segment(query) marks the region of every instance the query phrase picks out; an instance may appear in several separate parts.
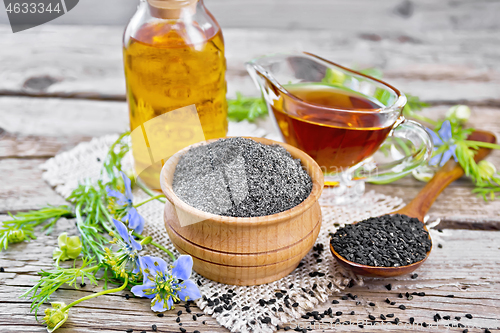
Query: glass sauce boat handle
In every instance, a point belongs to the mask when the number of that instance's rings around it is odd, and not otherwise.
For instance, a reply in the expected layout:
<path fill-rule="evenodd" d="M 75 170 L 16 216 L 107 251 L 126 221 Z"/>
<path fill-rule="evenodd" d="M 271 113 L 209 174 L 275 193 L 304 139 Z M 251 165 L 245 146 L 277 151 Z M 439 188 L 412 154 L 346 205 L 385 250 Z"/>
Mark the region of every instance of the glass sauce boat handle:
<path fill-rule="evenodd" d="M 421 165 L 428 162 L 433 152 L 433 143 L 430 136 L 422 125 L 412 120 L 408 120 L 401 116 L 394 126 L 388 137 L 379 150 L 377 154 L 384 153 L 387 155 L 397 155 L 395 160 L 391 161 L 377 162 L 377 158 L 373 157 L 354 168 L 353 172 L 354 180 L 362 180 L 373 183 L 387 183 L 396 180 L 405 176 Z"/>

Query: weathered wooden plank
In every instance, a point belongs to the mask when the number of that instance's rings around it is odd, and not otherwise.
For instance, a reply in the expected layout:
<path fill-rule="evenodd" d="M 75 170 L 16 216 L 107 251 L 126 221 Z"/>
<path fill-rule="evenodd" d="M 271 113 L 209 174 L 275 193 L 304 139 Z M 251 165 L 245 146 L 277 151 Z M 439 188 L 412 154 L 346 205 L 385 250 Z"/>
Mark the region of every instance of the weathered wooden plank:
<path fill-rule="evenodd" d="M 331 322 L 338 318 L 342 321 L 364 321 L 370 313 L 379 319 L 380 314 L 392 313 L 404 323 L 408 323 L 410 317 L 414 317 L 417 323 L 427 323 L 441 326 L 428 328 L 430 332 L 442 332 L 444 324 L 459 322 L 442 320 L 436 323 L 432 319 L 437 312 L 441 315 L 461 316 L 460 323 L 482 327 L 499 328 L 500 315 L 498 300 L 500 296 L 500 232 L 445 230 L 441 233 L 433 231 L 434 248 L 428 260 L 417 272 L 419 278 L 413 279 L 408 276 L 382 279 L 366 278 L 363 286 L 355 286 L 340 295 L 332 296 L 329 302 L 318 306 L 315 310 L 322 312 L 332 306 L 334 312 L 341 311 L 343 315 L 325 318 L 324 322 Z M 73 232 L 74 228 L 71 224 L 62 221 L 51 236 L 40 235 L 38 239 L 30 243 L 14 244 L 8 251 L 0 253 L 0 266 L 6 270 L 0 274 L 0 322 L 14 332 L 14 326 L 29 327 L 32 332 L 43 332 L 43 326 L 36 323 L 33 314 L 29 314 L 29 301 L 17 297 L 34 283 L 36 271 L 42 268 L 49 268 L 52 262 L 51 253 L 58 234 L 63 231 Z M 70 318 L 61 332 L 96 330 L 107 332 L 123 331 L 131 327 L 135 331 L 150 330 L 151 325 L 156 324 L 160 331 L 178 331 L 175 311 L 167 312 L 163 318 L 159 318 L 149 310 L 148 301 L 134 298 L 127 300 L 122 296 L 130 293 L 126 291 L 115 295 L 107 295 L 79 304 L 70 311 Z M 183 327 L 190 331 L 197 329 L 202 332 L 226 332 L 211 317 L 203 316 L 195 323 L 184 312 L 181 317 Z M 52 300 L 69 302 L 99 289 L 88 285 L 77 290 L 64 287 Z M 348 328 L 354 331 L 400 331 L 402 326 L 390 325 L 382 328 L 365 326 L 364 330 L 354 326 Z M 425 292 L 425 296 L 413 296 L 412 300 L 397 297 L 399 293 Z M 343 300 L 339 297 L 349 292 L 357 296 L 356 300 Z M 324 323 L 316 332 L 329 329 L 329 325 Z M 385 298 L 395 301 L 395 306 L 384 303 Z M 469 312 L 475 317 L 471 320 L 463 316 Z M 313 320 L 300 319 L 301 326 Z M 388 291 L 385 287 L 390 282 L 393 290 Z M 340 304 L 332 305 L 332 299 L 339 300 Z M 406 310 L 398 309 L 401 304 L 406 305 Z M 325 252 L 324 256 L 330 256 L 330 252 Z M 370 301 L 376 306 L 369 306 Z M 456 297 L 445 297 L 451 294 Z M 438 242 L 443 248 L 437 247 Z M 193 312 L 200 312 L 193 308 Z"/>
<path fill-rule="evenodd" d="M 499 98 L 500 75 L 496 67 L 500 54 L 500 49 L 493 46 L 500 44 L 500 35 L 494 30 L 435 30 L 417 29 L 408 38 L 400 28 L 391 32 L 381 31 L 369 36 L 342 30 L 307 31 L 303 30 L 254 30 L 229 28 L 224 30 L 227 52 L 229 96 L 239 90 L 247 94 L 259 94 L 242 66 L 244 62 L 263 54 L 291 51 L 309 51 L 348 66 L 364 67 L 375 66 L 385 70 L 389 81 L 405 91 L 438 103 L 450 103 L 460 99 L 483 105 L 500 105 Z M 0 95 L 13 94 L 50 94 L 54 96 L 70 97 L 74 94 L 80 97 L 115 99 L 124 99 L 124 82 L 121 47 L 122 27 L 87 26 L 83 28 L 52 26 L 48 25 L 19 34 L 6 33 L 10 28 L 3 26 L 0 31 L 4 36 L 0 42 L 3 51 L 0 57 Z M 36 54 L 37 61 L 34 67 L 31 56 L 19 58 L 18 54 Z"/>

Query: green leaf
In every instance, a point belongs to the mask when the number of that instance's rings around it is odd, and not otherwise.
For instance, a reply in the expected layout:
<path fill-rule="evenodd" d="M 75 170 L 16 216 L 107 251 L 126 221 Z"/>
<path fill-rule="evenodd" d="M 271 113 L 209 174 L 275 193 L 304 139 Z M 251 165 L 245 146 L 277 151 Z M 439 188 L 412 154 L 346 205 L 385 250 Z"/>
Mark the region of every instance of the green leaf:
<path fill-rule="evenodd" d="M 253 122 L 259 118 L 266 116 L 268 113 L 266 103 L 262 97 L 245 97 L 238 91 L 236 99 L 228 99 L 228 119 L 232 121 L 239 121 L 246 120 L 250 122 Z"/>

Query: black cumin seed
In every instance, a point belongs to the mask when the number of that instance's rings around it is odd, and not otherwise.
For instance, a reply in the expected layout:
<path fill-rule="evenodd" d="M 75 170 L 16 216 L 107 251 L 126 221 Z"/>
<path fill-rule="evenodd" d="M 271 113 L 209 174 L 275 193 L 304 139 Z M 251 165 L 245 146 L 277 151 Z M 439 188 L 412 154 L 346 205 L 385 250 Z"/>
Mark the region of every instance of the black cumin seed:
<path fill-rule="evenodd" d="M 195 315 L 192 316 L 193 320 L 193 321 L 197 321 L 197 316 Z"/>
<path fill-rule="evenodd" d="M 331 283 L 330 281 L 327 286 L 328 289 L 331 289 L 333 285 L 332 281 Z"/>
<path fill-rule="evenodd" d="M 375 306 L 375 303 L 371 302 L 368 304 L 371 306 Z"/>
<path fill-rule="evenodd" d="M 390 304 L 391 302 L 387 297 L 385 301 L 387 304 Z"/>
<path fill-rule="evenodd" d="M 202 284 L 200 280 L 197 280 L 197 282 L 198 286 L 202 286 Z"/>
<path fill-rule="evenodd" d="M 190 308 L 188 307 L 186 307 L 186 311 L 187 313 L 191 313 L 192 312 Z"/>
<path fill-rule="evenodd" d="M 446 315 L 442 317 L 444 320 L 449 320 L 452 318 L 448 315 Z"/>
<path fill-rule="evenodd" d="M 355 315 L 355 311 L 351 311 L 350 315 L 351 313 L 351 315 Z"/>
<path fill-rule="evenodd" d="M 471 319 L 474 317 L 470 314 L 466 314 L 465 317 L 469 318 L 467 319 Z"/>
<path fill-rule="evenodd" d="M 465 329 L 461 332 L 463 333 L 467 333 L 470 331 L 467 329 Z"/>
<path fill-rule="evenodd" d="M 162 313 L 157 314 L 158 317 L 164 317 L 164 314 Z"/>
<path fill-rule="evenodd" d="M 206 321 L 202 321 L 202 324 L 205 325 L 206 325 Z"/>
<path fill-rule="evenodd" d="M 396 303 L 397 302 L 394 301 L 390 302 L 390 305 L 395 305 Z"/>
<path fill-rule="evenodd" d="M 453 298 L 454 298 L 454 295 L 452 294 L 448 295 L 446 295 L 446 297 Z"/>
<path fill-rule="evenodd" d="M 400 306 L 399 304 L 399 308 L 402 310 L 406 310 L 406 307 L 405 306 L 401 304 Z"/>
<path fill-rule="evenodd" d="M 336 314 L 337 316 L 341 316 L 342 314 L 342 312 L 341 311 L 337 311 Z"/>
<path fill-rule="evenodd" d="M 0 272 L 5 272 L 4 268 L 2 267 L 0 267 Z"/>
<path fill-rule="evenodd" d="M 298 307 L 299 303 L 296 302 L 292 304 L 292 307 Z"/>
<path fill-rule="evenodd" d="M 362 302 L 358 301 L 357 300 L 356 305 L 360 305 L 361 303 Z"/>
<path fill-rule="evenodd" d="M 332 304 L 339 304 L 339 301 L 337 300 L 332 300 Z"/>
<path fill-rule="evenodd" d="M 411 317 L 409 318 L 410 324 L 413 324 L 415 320 L 414 317 Z"/>
<path fill-rule="evenodd" d="M 152 330 L 156 332 L 157 330 L 157 325 L 153 324 L 152 326 Z"/>
<path fill-rule="evenodd" d="M 419 275 L 415 273 L 411 275 L 412 280 L 413 279 L 416 279 L 418 276 Z"/>
<path fill-rule="evenodd" d="M 368 316 L 370 320 L 376 320 L 376 318 L 372 315 L 370 315 Z"/>
<path fill-rule="evenodd" d="M 400 322 L 399 318 L 395 318 L 394 320 L 394 324 L 396 324 L 396 325 Z"/>
<path fill-rule="evenodd" d="M 201 313 L 197 313 L 196 316 L 199 317 L 203 316 L 205 314 Z"/>
<path fill-rule="evenodd" d="M 442 244 L 438 244 L 438 248 L 443 248 L 443 245 Z"/>
<path fill-rule="evenodd" d="M 250 309 L 250 307 L 249 306 L 245 306 L 241 309 L 244 311 L 246 311 Z"/>
<path fill-rule="evenodd" d="M 438 314 L 440 313 L 436 313 L 435 317 L 439 320 L 441 320 L 442 319 L 440 315 Z"/>
<path fill-rule="evenodd" d="M 180 331 L 183 333 L 185 333 L 187 330 L 181 327 L 180 326 Z"/>
<path fill-rule="evenodd" d="M 126 332 L 128 333 L 132 333 L 133 331 L 133 329 L 127 329 Z"/>
<path fill-rule="evenodd" d="M 343 300 L 347 300 L 348 298 L 348 296 L 342 296 L 341 299 Z"/>
<path fill-rule="evenodd" d="M 384 314 L 381 314 L 380 317 L 382 320 L 386 320 L 386 318 Z"/>
<path fill-rule="evenodd" d="M 176 320 L 177 324 L 178 323 L 181 321 L 180 317 L 177 317 Z"/>
<path fill-rule="evenodd" d="M 392 287 L 393 286 L 389 283 L 390 284 L 385 285 L 386 289 L 390 291 L 391 291 Z"/>
<path fill-rule="evenodd" d="M 422 297 L 426 295 L 425 292 L 418 292 L 418 294 L 417 295 L 421 297 Z"/>
<path fill-rule="evenodd" d="M 82 288 L 86 286 L 86 283 L 84 282 L 79 285 L 82 287 Z M 1 273 L 3 271 L 1 270 L 0 270 Z M 3 269 L 3 268 L 2 267 L 2 269 Z"/>
<path fill-rule="evenodd" d="M 179 323 L 179 326 L 183 326 L 183 323 Z"/>
<path fill-rule="evenodd" d="M 461 318 L 460 316 L 456 316 L 455 318 L 458 322 L 459 320 L 460 322 Z"/>
<path fill-rule="evenodd" d="M 425 322 L 423 322 L 422 325 L 423 327 L 427 327 L 429 325 Z"/>
<path fill-rule="evenodd" d="M 317 288 L 317 284 L 315 282 L 312 287 L 313 291 L 314 290 Z"/>
<path fill-rule="evenodd" d="M 358 324 L 358 327 L 363 328 L 364 328 L 364 325 L 362 324 Z"/>
<path fill-rule="evenodd" d="M 260 305 L 261 306 L 265 306 L 266 302 L 262 299 L 258 299 L 260 300 L 258 301 Z"/>
<path fill-rule="evenodd" d="M 253 326 L 254 324 L 255 326 L 256 322 L 255 320 L 251 320 L 250 322 Z"/>
<path fill-rule="evenodd" d="M 267 317 L 262 318 L 261 321 L 262 323 L 266 324 L 271 323 L 271 318 L 266 316 Z"/>
<path fill-rule="evenodd" d="M 293 288 L 294 284 L 292 284 L 294 283 L 290 284 L 288 288 L 291 289 Z"/>
<path fill-rule="evenodd" d="M 125 297 L 127 300 L 131 297 L 130 296 L 129 294 L 126 294 Z"/>
<path fill-rule="evenodd" d="M 398 298 L 403 298 L 403 294 L 401 293 L 399 293 Z"/>
<path fill-rule="evenodd" d="M 465 326 L 463 324 L 459 323 L 457 326 L 461 328 L 464 328 Z"/>
<path fill-rule="evenodd" d="M 395 317 L 394 316 L 394 314 L 393 313 L 385 315 L 389 318 Z"/>
<path fill-rule="evenodd" d="M 177 313 L 178 317 L 179 316 L 182 314 L 182 310 L 179 310 Z"/>
<path fill-rule="evenodd" d="M 279 292 L 275 293 L 275 296 L 279 299 L 281 299 L 283 297 L 283 293 Z"/>
<path fill-rule="evenodd" d="M 487 328 L 485 328 L 484 333 L 491 333 L 491 331 Z"/>

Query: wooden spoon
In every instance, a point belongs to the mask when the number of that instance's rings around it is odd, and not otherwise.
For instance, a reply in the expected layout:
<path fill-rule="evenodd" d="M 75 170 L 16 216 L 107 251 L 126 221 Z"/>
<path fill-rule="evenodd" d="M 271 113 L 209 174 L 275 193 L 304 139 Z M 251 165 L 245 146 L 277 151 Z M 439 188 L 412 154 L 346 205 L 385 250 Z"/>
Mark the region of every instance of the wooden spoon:
<path fill-rule="evenodd" d="M 411 202 L 403 208 L 390 214 L 403 214 L 408 216 L 417 218 L 422 221 L 432 205 L 441 192 L 451 183 L 464 175 L 464 171 L 458 163 L 451 159 L 442 167 Z M 359 275 L 377 277 L 389 277 L 402 275 L 410 273 L 419 267 L 428 257 L 431 250 L 428 251 L 425 258 L 415 263 L 409 265 L 396 267 L 378 267 L 359 264 L 346 259 L 336 252 L 330 243 L 330 248 L 333 255 L 342 266 L 350 269 L 355 273 Z M 474 131 L 468 138 L 468 140 L 478 141 L 492 143 L 496 143 L 496 139 L 494 133 L 483 131 Z M 491 149 L 480 148 L 475 155 L 475 161 L 477 162 L 485 158 L 491 151 Z M 425 225 L 424 229 L 428 231 Z"/>

